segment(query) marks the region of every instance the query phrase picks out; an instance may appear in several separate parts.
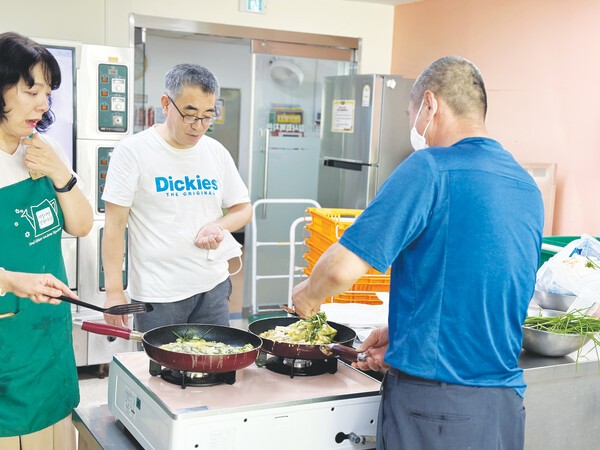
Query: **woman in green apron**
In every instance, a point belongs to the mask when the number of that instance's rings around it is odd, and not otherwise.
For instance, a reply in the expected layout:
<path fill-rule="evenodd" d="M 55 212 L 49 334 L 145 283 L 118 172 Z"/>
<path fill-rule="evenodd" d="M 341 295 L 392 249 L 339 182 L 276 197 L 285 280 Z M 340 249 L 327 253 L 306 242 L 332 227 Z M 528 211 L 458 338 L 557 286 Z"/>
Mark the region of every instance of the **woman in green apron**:
<path fill-rule="evenodd" d="M 79 401 L 78 383 L 72 343 L 72 328 L 70 305 L 50 299 L 60 294 L 75 295 L 65 286 L 67 281 L 61 250 L 62 229 L 75 236 L 85 236 L 92 227 L 92 208 L 76 185 L 77 179 L 70 169 L 66 157 L 55 150 L 47 138 L 41 138 L 35 131 L 43 131 L 54 121 L 49 109 L 51 92 L 59 87 L 61 78 L 58 63 L 44 47 L 16 33 L 2 33 L 0 38 L 0 269 L 0 358 L 2 365 L 0 372 L 0 449 L 74 449 L 74 434 L 69 415 Z"/>

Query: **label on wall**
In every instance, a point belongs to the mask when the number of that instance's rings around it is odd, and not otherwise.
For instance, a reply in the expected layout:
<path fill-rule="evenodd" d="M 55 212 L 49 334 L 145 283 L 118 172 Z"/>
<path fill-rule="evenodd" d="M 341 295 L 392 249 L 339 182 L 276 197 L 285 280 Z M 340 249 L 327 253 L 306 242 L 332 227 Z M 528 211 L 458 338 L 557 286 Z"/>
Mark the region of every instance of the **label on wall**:
<path fill-rule="evenodd" d="M 332 117 L 332 132 L 345 133 L 353 133 L 354 123 L 355 100 L 333 100 Z"/>

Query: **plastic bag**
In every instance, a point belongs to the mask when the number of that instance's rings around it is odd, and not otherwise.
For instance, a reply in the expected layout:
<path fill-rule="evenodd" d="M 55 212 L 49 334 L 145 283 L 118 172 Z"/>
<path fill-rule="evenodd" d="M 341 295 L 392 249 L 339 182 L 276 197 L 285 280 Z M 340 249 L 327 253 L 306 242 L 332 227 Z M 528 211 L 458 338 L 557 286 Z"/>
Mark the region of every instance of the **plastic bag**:
<path fill-rule="evenodd" d="M 569 311 L 579 309 L 589 308 L 600 301 L 600 242 L 590 235 L 584 234 L 581 238 L 571 242 L 541 266 L 537 273 L 536 282 L 536 289 L 552 293 L 561 294 L 576 295 L 577 299 L 569 309 Z"/>

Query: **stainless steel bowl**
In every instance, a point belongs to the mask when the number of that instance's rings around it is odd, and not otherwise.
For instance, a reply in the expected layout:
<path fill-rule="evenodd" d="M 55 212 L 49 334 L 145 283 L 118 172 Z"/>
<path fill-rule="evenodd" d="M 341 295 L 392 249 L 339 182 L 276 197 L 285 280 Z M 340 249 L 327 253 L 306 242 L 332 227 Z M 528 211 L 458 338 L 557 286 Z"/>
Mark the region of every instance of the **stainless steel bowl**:
<path fill-rule="evenodd" d="M 575 334 L 562 334 L 533 329 L 533 328 L 523 326 L 523 347 L 526 351 L 549 357 L 558 357 L 567 355 L 576 351 L 589 341 L 589 337 Z"/>
<path fill-rule="evenodd" d="M 556 294 L 543 291 L 535 289 L 533 299 L 538 306 L 543 309 L 557 310 L 562 311 L 567 311 L 576 298 L 578 296 L 574 295 Z"/>
<path fill-rule="evenodd" d="M 553 317 L 561 315 L 566 313 L 564 311 L 547 309 L 540 309 L 539 313 L 541 316 L 542 317 Z"/>

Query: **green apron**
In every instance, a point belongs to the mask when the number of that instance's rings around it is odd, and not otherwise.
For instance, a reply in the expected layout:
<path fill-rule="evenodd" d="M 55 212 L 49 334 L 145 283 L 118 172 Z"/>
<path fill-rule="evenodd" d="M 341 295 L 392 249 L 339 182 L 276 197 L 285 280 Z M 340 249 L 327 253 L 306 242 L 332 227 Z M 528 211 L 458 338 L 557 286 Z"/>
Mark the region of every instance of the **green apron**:
<path fill-rule="evenodd" d="M 36 304 L 27 299 L 19 298 L 8 292 L 4 297 L 0 297 L 0 314 L 11 312 L 16 313 L 12 317 L 0 319 L 0 437 L 23 435 L 41 430 L 65 418 L 79 402 L 78 382 L 72 342 L 72 324 L 70 304 L 64 302 L 59 305 Z M 63 282 L 67 282 L 61 248 L 63 217 L 51 182 L 46 176 L 37 180 L 28 179 L 0 189 L 0 266 L 9 271 L 37 273 L 51 273 Z"/>

